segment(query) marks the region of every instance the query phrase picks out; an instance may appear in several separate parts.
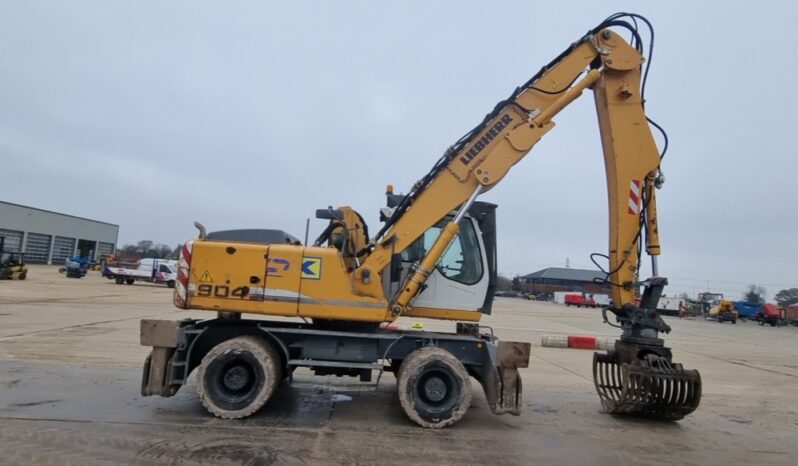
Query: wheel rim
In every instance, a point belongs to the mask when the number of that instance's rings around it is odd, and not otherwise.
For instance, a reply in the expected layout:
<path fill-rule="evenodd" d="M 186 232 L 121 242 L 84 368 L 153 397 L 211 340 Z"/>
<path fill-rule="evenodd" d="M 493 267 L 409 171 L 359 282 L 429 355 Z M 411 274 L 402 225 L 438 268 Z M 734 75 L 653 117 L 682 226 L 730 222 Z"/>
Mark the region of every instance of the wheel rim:
<path fill-rule="evenodd" d="M 228 391 L 232 393 L 237 393 L 246 392 L 253 382 L 254 376 L 252 369 L 242 365 L 234 365 L 234 366 L 227 368 L 222 375 L 222 386 Z"/>
<path fill-rule="evenodd" d="M 256 393 L 262 386 L 264 382 L 264 374 L 262 368 L 258 365 L 255 357 L 246 351 L 235 355 L 231 354 L 222 361 L 215 361 L 220 366 L 211 371 L 211 380 L 208 380 L 210 387 L 210 395 L 220 405 L 228 409 L 239 409 L 251 402 Z"/>
<path fill-rule="evenodd" d="M 416 397 L 416 402 L 426 411 L 430 413 L 443 413 L 449 411 L 456 405 L 459 393 L 459 386 L 455 377 L 451 372 L 444 368 L 438 367 L 433 367 L 427 369 L 421 373 L 415 386 Z"/>

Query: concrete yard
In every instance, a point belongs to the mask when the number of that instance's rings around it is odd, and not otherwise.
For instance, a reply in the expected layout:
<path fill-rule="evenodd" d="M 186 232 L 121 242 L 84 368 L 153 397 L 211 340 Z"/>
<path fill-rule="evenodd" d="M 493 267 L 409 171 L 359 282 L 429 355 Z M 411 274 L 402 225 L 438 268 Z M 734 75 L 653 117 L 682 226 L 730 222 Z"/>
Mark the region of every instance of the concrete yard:
<path fill-rule="evenodd" d="M 0 464 L 354 464 L 699 464 L 798 464 L 798 327 L 761 327 L 752 322 L 726 323 L 665 318 L 674 330 L 667 338 L 677 361 L 702 372 L 704 396 L 698 411 L 682 421 L 665 423 L 603 415 L 592 383 L 592 351 L 541 348 L 542 335 L 577 334 L 616 337 L 617 331 L 601 322 L 600 312 L 507 298 L 497 298 L 494 315 L 483 319 L 502 339 L 532 342 L 531 367 L 523 369 L 525 412 L 519 417 L 491 415 L 478 383 L 474 382 L 474 403 L 465 418 L 453 427 L 439 431 L 424 430 L 409 421 L 399 408 L 393 376 L 386 374 L 378 386 L 346 378 L 321 378 L 299 370 L 293 385 L 281 388 L 263 411 L 244 421 L 223 421 L 204 412 L 191 383 L 170 399 L 140 397 L 140 369 L 148 350 L 138 345 L 140 318 L 179 319 L 188 316 L 171 305 L 171 289 L 150 284 L 118 285 L 92 272 L 84 279 L 68 279 L 52 267 L 32 266 L 27 281 L 0 281 Z M 426 330 L 453 329 L 452 323 L 425 321 Z M 411 321 L 399 320 L 400 327 L 410 327 Z M 194 312 L 194 316 L 214 316 L 210 313 Z"/>

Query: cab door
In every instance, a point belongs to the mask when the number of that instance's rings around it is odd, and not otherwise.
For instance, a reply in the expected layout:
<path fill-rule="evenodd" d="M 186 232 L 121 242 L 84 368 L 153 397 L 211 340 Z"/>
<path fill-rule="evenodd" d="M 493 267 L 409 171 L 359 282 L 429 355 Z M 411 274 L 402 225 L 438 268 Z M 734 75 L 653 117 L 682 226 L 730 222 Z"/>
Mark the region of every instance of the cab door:
<path fill-rule="evenodd" d="M 477 311 L 483 306 L 489 285 L 489 268 L 481 236 L 476 221 L 467 216 L 461 223 L 460 231 L 441 258 L 426 282 L 426 287 L 417 297 L 413 303 L 414 307 L 432 308 L 471 311 Z M 411 246 L 402 253 L 403 263 L 403 273 L 407 273 L 413 264 L 420 260 L 432 246 L 445 226 L 452 219 L 448 216 L 429 229 Z"/>

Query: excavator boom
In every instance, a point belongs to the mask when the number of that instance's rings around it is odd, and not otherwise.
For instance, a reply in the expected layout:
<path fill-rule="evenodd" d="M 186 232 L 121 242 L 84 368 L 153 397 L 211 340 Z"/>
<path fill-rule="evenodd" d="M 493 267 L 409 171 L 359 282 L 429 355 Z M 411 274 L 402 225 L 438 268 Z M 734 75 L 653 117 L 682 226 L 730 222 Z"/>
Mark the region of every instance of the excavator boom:
<path fill-rule="evenodd" d="M 618 414 L 642 414 L 677 420 L 696 409 L 701 397 L 700 374 L 672 362 L 671 352 L 658 337 L 658 333 L 668 333 L 670 328 L 655 311 L 667 279 L 658 276 L 657 257 L 660 253 L 655 188 L 661 187 L 660 156 L 644 108 L 644 61 L 640 37 L 635 26 L 621 19 L 627 17 L 651 24 L 639 15 L 620 14 L 609 18 L 578 41 L 496 107 L 481 123 L 448 150 L 428 175 L 420 180 L 380 231 L 374 250 L 365 261 L 362 271 L 379 272 L 390 263 L 392 254 L 405 249 L 431 226 L 454 209 L 460 209 L 391 299 L 390 310 L 394 317 L 407 312 L 459 231 L 459 222 L 478 196 L 494 187 L 533 147 L 554 125 L 553 118 L 587 89 L 593 90 L 604 156 L 608 192 L 609 228 L 608 268 L 605 281 L 611 285 L 612 311 L 623 333 L 613 352 L 594 357 L 594 380 L 605 410 Z M 638 278 L 644 240 L 646 252 L 652 257 L 652 277 L 644 281 Z M 610 27 L 624 27 L 630 30 L 636 47 L 627 42 Z"/>

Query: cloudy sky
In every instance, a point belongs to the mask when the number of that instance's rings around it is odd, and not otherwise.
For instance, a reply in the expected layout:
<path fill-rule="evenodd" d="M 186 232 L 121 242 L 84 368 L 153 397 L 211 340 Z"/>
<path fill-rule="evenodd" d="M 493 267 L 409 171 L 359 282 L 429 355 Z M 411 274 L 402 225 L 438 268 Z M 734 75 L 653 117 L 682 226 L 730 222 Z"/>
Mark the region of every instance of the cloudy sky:
<path fill-rule="evenodd" d="M 316 208 L 348 204 L 361 211 L 375 232 L 386 183 L 403 192 L 428 170 L 441 153 L 521 83 L 607 15 L 624 9 L 646 15 L 656 27 L 656 43 L 647 94 L 647 113 L 667 129 L 672 143 L 662 167 L 668 180 L 659 194 L 662 243 L 661 272 L 671 278 L 671 293 L 711 288 L 737 298 L 747 283 L 761 284 L 772 294 L 787 286 L 798 286 L 798 159 L 793 141 L 798 121 L 795 52 L 798 10 L 795 2 L 617 2 L 366 2 L 199 2 L 28 1 L 2 2 L 0 18 L 0 199 L 120 224 L 120 245 L 146 239 L 175 245 L 196 234 L 191 223 L 198 219 L 211 230 L 249 227 L 282 228 L 299 237 Z M 549 266 L 588 267 L 590 252 L 605 252 L 607 241 L 606 194 L 601 150 L 592 96 L 588 93 L 556 118 L 557 125 L 485 200 L 499 204 L 499 269 L 505 275 L 524 274 Z M 323 229 L 322 221 L 313 220 L 311 236 Z"/>

